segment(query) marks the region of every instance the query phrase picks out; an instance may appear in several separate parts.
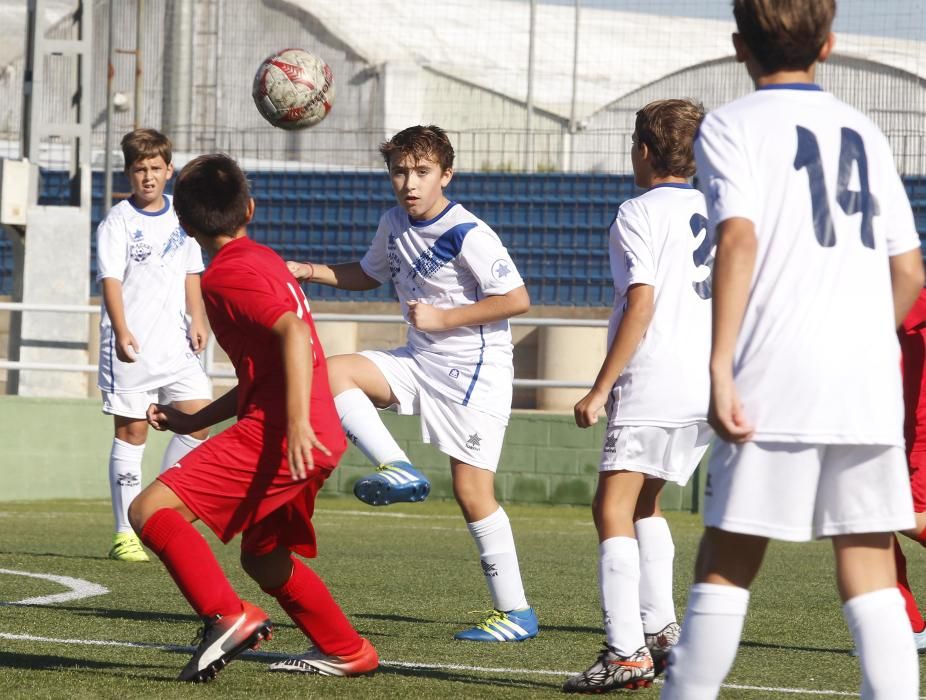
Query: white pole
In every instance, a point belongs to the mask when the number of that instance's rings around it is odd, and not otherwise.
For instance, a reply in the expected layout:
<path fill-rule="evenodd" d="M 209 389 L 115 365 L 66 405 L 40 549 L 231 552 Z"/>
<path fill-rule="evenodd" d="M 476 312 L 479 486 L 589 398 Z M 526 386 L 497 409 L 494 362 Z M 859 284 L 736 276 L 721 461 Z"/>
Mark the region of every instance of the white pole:
<path fill-rule="evenodd" d="M 114 67 L 113 63 L 114 51 L 114 24 L 115 0 L 110 0 L 108 7 L 107 52 L 107 89 L 104 152 L 104 190 L 103 211 L 107 212 L 112 205 L 112 154 L 114 91 L 113 87 L 114 77 Z"/>
<path fill-rule="evenodd" d="M 526 117 L 525 172 L 533 172 L 533 126 L 532 122 L 533 110 L 534 53 L 535 44 L 536 6 L 536 0 L 530 0 L 530 11 L 529 48 L 527 82 Z"/>

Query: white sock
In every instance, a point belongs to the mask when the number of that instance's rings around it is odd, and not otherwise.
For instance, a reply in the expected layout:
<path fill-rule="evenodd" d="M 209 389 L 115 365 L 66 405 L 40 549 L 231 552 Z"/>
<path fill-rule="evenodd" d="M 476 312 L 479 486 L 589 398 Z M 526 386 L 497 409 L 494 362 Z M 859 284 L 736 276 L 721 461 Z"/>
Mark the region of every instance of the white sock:
<path fill-rule="evenodd" d="M 482 566 L 495 609 L 502 611 L 520 610 L 528 607 L 522 581 L 510 522 L 503 508 L 499 507 L 496 512 L 484 519 L 466 524 L 473 537 L 479 552 Z"/>
<path fill-rule="evenodd" d="M 879 698 L 895 700 L 913 699 L 919 697 L 919 667 L 917 653 L 902 598 L 896 586 L 863 594 L 852 598 L 843 605 L 843 613 L 858 651 L 862 674 L 861 696 L 863 700 Z"/>
<path fill-rule="evenodd" d="M 622 656 L 629 656 L 645 645 L 640 613 L 640 564 L 638 542 L 632 537 L 613 537 L 605 540 L 599 544 L 599 582 L 604 626 L 608 645 Z"/>
<path fill-rule="evenodd" d="M 660 697 L 664 700 L 715 700 L 735 658 L 749 601 L 749 591 L 740 587 L 703 583 L 691 586 L 686 614 L 682 624 L 680 641 L 670 652 L 665 684 Z"/>
<path fill-rule="evenodd" d="M 388 431 L 382 421 L 376 408 L 362 390 L 355 388 L 341 393 L 334 398 L 336 408 L 343 428 L 349 440 L 362 451 L 365 456 L 376 466 L 397 461 L 409 462 L 408 457 Z"/>
<path fill-rule="evenodd" d="M 640 573 L 640 613 L 642 617 L 644 632 L 650 634 L 658 633 L 671 623 L 677 622 L 673 597 L 673 567 L 675 551 L 673 540 L 666 520 L 661 517 L 650 517 L 636 521 L 634 526 L 639 547 Z"/>
<path fill-rule="evenodd" d="M 134 531 L 128 521 L 128 507 L 141 490 L 142 471 L 141 466 L 145 445 L 133 445 L 114 437 L 109 462 L 109 478 L 112 504 L 115 523 L 115 531 L 119 533 L 130 533 Z"/>
<path fill-rule="evenodd" d="M 197 447 L 203 444 L 206 440 L 199 440 L 189 435 L 183 435 L 175 434 L 170 441 L 164 453 L 159 473 L 163 473 L 168 469 L 172 467 L 180 461 L 184 456 Z"/>

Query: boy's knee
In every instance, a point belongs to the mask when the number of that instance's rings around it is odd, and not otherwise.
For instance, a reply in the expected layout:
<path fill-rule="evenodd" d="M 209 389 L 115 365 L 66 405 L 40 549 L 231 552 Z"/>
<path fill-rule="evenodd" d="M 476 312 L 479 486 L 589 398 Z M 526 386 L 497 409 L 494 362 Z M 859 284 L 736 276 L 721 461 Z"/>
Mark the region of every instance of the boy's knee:
<path fill-rule="evenodd" d="M 243 569 L 248 575 L 264 589 L 274 589 L 282 586 L 291 578 L 293 565 L 291 554 L 288 549 L 280 548 L 266 554 L 259 554 L 242 549 L 240 555 L 240 562 Z"/>
<path fill-rule="evenodd" d="M 140 536 L 144 526 L 151 514 L 147 512 L 144 496 L 143 492 L 131 502 L 128 509 L 128 518 L 129 522 L 136 534 Z"/>

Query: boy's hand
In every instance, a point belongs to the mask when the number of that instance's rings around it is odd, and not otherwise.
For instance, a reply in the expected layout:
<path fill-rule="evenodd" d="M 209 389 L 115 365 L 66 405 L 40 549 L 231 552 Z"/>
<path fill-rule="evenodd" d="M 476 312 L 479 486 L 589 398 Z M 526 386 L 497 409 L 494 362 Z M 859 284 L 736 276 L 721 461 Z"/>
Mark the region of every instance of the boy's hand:
<path fill-rule="evenodd" d="M 713 376 L 711 384 L 711 394 L 708 415 L 708 422 L 720 438 L 728 442 L 741 443 L 749 441 L 753 437 L 754 428 L 745 416 L 742 405 L 738 397 L 732 376 L 718 378 Z"/>
<path fill-rule="evenodd" d="M 287 431 L 287 457 L 291 475 L 293 480 L 304 480 L 315 468 L 312 453 L 313 448 L 318 450 L 324 454 L 330 456 L 330 450 L 318 440 L 308 421 L 297 424 L 291 424 Z"/>
<path fill-rule="evenodd" d="M 180 434 L 189 434 L 201 428 L 192 424 L 192 415 L 184 413 L 168 405 L 150 404 L 147 410 L 146 415 L 148 424 L 157 431 L 170 431 Z"/>
<path fill-rule="evenodd" d="M 310 263 L 302 263 L 294 261 L 287 261 L 286 264 L 291 274 L 299 281 L 309 281 L 312 279 L 314 271 L 314 266 Z"/>
<path fill-rule="evenodd" d="M 127 363 L 135 363 L 136 357 L 140 352 L 140 346 L 130 331 L 126 331 L 126 334 L 116 334 L 115 348 L 117 357 L 120 361 Z"/>
<path fill-rule="evenodd" d="M 194 353 L 198 354 L 206 349 L 208 338 L 208 327 L 203 321 L 197 320 L 192 320 L 189 327 L 189 334 L 190 346 Z"/>
<path fill-rule="evenodd" d="M 427 332 L 432 331 L 443 331 L 449 329 L 445 321 L 445 310 L 440 309 L 431 305 L 412 300 L 407 302 L 408 312 L 408 323 L 418 330 Z"/>
<path fill-rule="evenodd" d="M 603 393 L 594 388 L 574 405 L 574 417 L 577 426 L 581 428 L 587 428 L 597 423 L 600 415 L 607 401 L 608 392 Z"/>

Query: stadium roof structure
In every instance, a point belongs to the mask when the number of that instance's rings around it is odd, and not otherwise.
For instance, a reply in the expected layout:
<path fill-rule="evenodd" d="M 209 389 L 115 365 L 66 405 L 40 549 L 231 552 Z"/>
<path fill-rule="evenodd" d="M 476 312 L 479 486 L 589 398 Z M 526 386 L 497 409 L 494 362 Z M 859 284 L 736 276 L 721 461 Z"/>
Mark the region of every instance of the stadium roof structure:
<path fill-rule="evenodd" d="M 525 0 L 469 0 L 458 2 L 409 3 L 405 0 L 353 0 L 344 3 L 327 0 L 278 0 L 277 4 L 307 13 L 341 43 L 373 66 L 393 62 L 411 62 L 522 102 L 526 101 L 530 6 Z M 733 20 L 715 20 L 585 7 L 581 9 L 578 81 L 576 87 L 576 118 L 582 119 L 624 95 L 671 74 L 697 64 L 732 56 L 731 33 L 736 29 Z M 570 5 L 538 4 L 535 34 L 543 40 L 535 49 L 533 105 L 568 120 L 570 115 L 573 85 L 573 42 L 574 8 Z M 836 53 L 879 63 L 926 78 L 926 42 L 846 33 L 837 35 Z M 487 18 L 491 18 L 492 32 L 486 32 Z M 427 12 L 427 26 L 422 26 L 422 13 Z M 661 34 L 671 41 L 659 42 Z"/>

